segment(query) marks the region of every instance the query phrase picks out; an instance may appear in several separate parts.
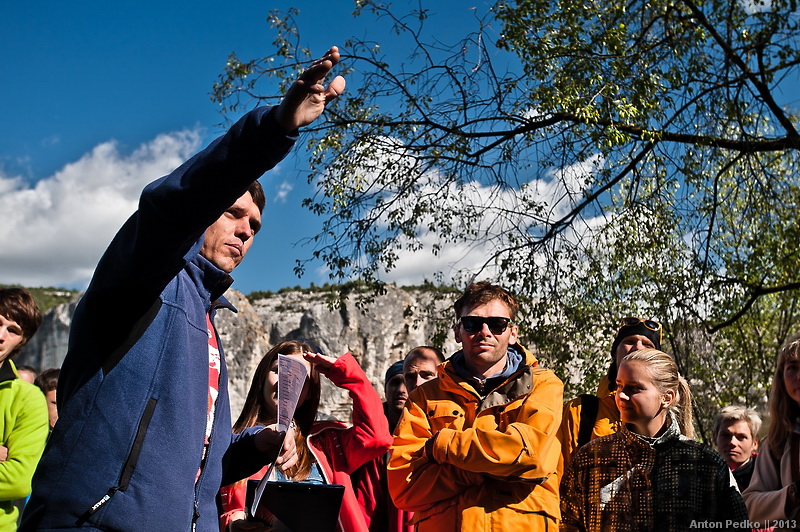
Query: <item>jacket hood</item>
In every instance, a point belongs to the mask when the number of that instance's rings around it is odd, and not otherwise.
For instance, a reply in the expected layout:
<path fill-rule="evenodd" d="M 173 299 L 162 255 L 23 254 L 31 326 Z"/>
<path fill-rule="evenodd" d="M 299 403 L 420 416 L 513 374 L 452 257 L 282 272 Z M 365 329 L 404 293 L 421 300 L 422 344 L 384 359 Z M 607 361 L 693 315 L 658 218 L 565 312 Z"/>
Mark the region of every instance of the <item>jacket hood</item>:
<path fill-rule="evenodd" d="M 515 359 L 519 360 L 513 368 L 507 368 L 497 376 L 491 377 L 483 381 L 465 374 L 463 366 L 463 349 L 456 352 L 446 361 L 439 366 L 440 375 L 446 375 L 461 387 L 471 388 L 473 392 L 482 397 L 486 397 L 496 390 L 500 389 L 510 381 L 515 380 L 519 373 L 525 371 L 530 372 L 530 368 L 538 367 L 538 360 L 530 351 L 521 344 L 517 343 L 509 347 L 509 356 L 511 360 Z"/>

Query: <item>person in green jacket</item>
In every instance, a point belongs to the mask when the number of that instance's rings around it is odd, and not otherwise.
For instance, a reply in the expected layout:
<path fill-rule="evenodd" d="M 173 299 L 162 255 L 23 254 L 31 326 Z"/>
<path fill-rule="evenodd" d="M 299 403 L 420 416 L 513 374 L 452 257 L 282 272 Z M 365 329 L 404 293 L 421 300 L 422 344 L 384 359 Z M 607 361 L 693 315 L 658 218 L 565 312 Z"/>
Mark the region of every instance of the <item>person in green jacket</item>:
<path fill-rule="evenodd" d="M 0 532 L 16 530 L 19 510 L 13 501 L 27 497 L 31 491 L 31 480 L 44 448 L 49 430 L 48 414 L 45 397 L 37 387 L 21 379 L 11 359 L 38 329 L 42 321 L 42 315 L 30 293 L 20 288 L 0 289 Z"/>

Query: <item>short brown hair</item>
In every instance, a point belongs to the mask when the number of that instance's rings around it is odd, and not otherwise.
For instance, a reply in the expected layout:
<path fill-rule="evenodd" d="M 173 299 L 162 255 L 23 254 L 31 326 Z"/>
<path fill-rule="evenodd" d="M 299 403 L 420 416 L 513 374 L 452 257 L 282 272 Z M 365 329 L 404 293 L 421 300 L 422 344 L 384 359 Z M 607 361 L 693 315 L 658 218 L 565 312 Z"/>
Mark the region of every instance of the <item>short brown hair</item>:
<path fill-rule="evenodd" d="M 35 380 L 34 384 L 40 388 L 45 395 L 49 391 L 56 390 L 60 373 L 60 368 L 49 368 L 51 369 L 44 370 Z"/>
<path fill-rule="evenodd" d="M 511 293 L 505 289 L 497 285 L 493 285 L 488 281 L 482 281 L 470 284 L 462 295 L 454 304 L 454 308 L 457 320 L 461 318 L 461 314 L 464 309 L 469 309 L 479 305 L 488 303 L 494 300 L 500 300 L 509 307 L 511 321 L 515 319 L 519 308 L 519 304 Z"/>
<path fill-rule="evenodd" d="M 432 352 L 434 356 L 440 363 L 445 361 L 445 357 L 442 351 L 436 347 L 432 346 L 418 346 L 409 351 L 404 358 L 403 362 L 414 359 L 418 357 L 427 357 L 425 352 L 428 351 Z"/>
<path fill-rule="evenodd" d="M 266 200 L 264 191 L 259 181 L 254 181 L 248 188 L 247 190 L 251 195 L 255 204 L 258 206 L 260 212 L 263 213 L 264 207 L 265 209 Z"/>
<path fill-rule="evenodd" d="M 36 332 L 42 323 L 43 318 L 40 310 L 30 292 L 22 288 L 13 287 L 0 289 L 0 312 L 5 318 L 17 322 L 23 331 L 23 340 L 19 347 L 24 346 Z"/>

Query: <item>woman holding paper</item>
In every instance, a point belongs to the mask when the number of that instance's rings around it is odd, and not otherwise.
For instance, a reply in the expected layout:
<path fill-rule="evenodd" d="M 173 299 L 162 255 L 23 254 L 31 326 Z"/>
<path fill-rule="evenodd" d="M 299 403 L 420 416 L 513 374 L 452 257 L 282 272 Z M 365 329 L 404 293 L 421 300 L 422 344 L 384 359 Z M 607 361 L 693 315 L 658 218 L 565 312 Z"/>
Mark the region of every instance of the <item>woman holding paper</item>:
<path fill-rule="evenodd" d="M 365 519 L 353 492 L 350 476 L 361 465 L 385 453 L 393 442 L 383 410 L 381 399 L 352 355 L 347 353 L 338 359 L 317 353 L 317 349 L 309 344 L 297 341 L 286 341 L 278 344 L 263 357 L 257 368 L 241 414 L 233 427 L 233 432 L 238 433 L 249 427 L 275 423 L 277 416 L 278 355 L 288 355 L 305 363 L 308 374 L 294 414 L 298 460 L 294 466 L 285 470 L 277 466 L 278 477 L 293 480 L 345 485 L 345 491 L 339 517 L 339 530 L 350 532 L 368 532 Z M 262 524 L 245 520 L 246 480 L 221 488 L 222 512 L 220 520 L 222 531 L 270 530 Z M 353 402 L 352 427 L 337 421 L 315 421 L 320 399 L 320 374 L 324 375 L 335 385 L 348 391 Z M 251 479 L 261 479 L 266 473 L 266 467 Z M 309 501 L 309 509 L 313 507 L 313 501 Z"/>

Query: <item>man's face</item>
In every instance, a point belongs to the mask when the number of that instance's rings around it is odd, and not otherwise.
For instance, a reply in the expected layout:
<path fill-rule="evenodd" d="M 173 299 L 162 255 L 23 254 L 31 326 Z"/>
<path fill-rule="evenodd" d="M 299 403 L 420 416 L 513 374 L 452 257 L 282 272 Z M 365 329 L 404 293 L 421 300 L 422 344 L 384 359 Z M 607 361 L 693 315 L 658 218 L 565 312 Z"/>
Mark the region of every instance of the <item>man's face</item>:
<path fill-rule="evenodd" d="M 516 326 L 509 324 L 503 331 L 491 330 L 488 324 L 483 323 L 480 329 L 474 332 L 467 332 L 460 319 L 454 328 L 455 340 L 462 344 L 467 368 L 477 377 L 486 378 L 502 371 L 506 363 L 508 346 L 516 343 L 518 330 Z M 496 299 L 486 303 L 462 310 L 461 318 L 467 316 L 484 317 L 498 317 L 510 319 L 510 310 L 506 304 L 500 300 Z"/>
<path fill-rule="evenodd" d="M 746 421 L 743 420 L 739 421 L 734 421 L 724 422 L 720 430 L 715 439 L 715 443 L 718 451 L 723 457 L 730 467 L 737 467 L 747 462 L 751 457 L 753 452 L 757 449 L 758 445 L 751 432 L 750 427 Z"/>
<path fill-rule="evenodd" d="M 617 347 L 615 355 L 617 367 L 619 367 L 623 358 L 628 354 L 632 352 L 648 348 L 655 348 L 654 343 L 646 336 L 636 334 L 638 335 L 631 335 L 623 339 Z"/>
<path fill-rule="evenodd" d="M 24 343 L 23 329 L 17 322 L 0 314 L 0 365 L 20 346 Z"/>
<path fill-rule="evenodd" d="M 439 361 L 435 354 L 427 350 L 422 350 L 413 356 L 405 360 L 403 368 L 403 377 L 405 382 L 405 386 L 409 393 L 425 382 L 436 378 Z"/>
<path fill-rule="evenodd" d="M 230 273 L 239 265 L 252 244 L 253 238 L 261 226 L 261 214 L 250 193 L 246 192 L 229 208 L 206 230 L 200 254 L 226 273 Z"/>
<path fill-rule="evenodd" d="M 402 374 L 398 374 L 391 377 L 385 384 L 385 394 L 387 405 L 390 410 L 402 411 L 408 398 L 408 392 Z"/>

